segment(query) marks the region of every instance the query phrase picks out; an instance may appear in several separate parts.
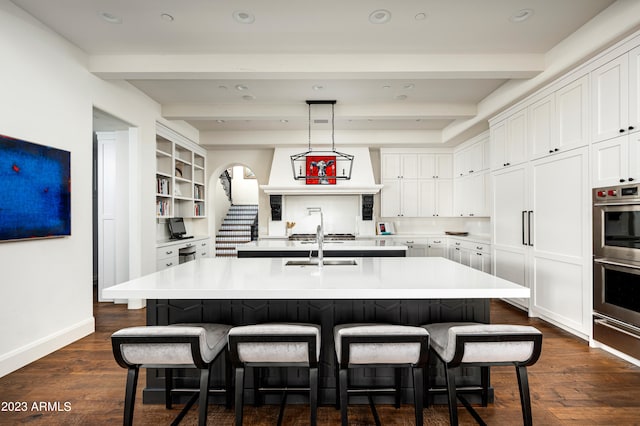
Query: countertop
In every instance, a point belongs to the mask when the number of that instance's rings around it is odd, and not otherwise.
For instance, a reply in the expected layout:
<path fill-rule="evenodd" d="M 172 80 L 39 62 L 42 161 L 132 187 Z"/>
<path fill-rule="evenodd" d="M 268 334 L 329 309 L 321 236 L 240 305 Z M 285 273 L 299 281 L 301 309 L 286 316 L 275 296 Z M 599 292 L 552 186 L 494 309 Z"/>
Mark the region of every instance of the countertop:
<path fill-rule="evenodd" d="M 399 241 L 388 241 L 376 239 L 357 239 L 359 240 L 336 241 L 325 240 L 323 247 L 325 251 L 360 251 L 365 250 L 369 251 L 384 250 L 408 250 L 408 247 Z M 314 241 L 292 241 L 284 239 L 267 239 L 250 242 L 236 246 L 238 251 L 295 251 L 318 250 L 318 244 Z"/>
<path fill-rule="evenodd" d="M 125 299 L 357 299 L 415 299 L 530 298 L 530 289 L 440 257 L 388 258 L 367 258 L 356 258 L 357 266 L 285 266 L 287 259 L 279 258 L 240 259 L 234 258 L 202 258 L 104 289 L 103 294 L 104 298 Z"/>

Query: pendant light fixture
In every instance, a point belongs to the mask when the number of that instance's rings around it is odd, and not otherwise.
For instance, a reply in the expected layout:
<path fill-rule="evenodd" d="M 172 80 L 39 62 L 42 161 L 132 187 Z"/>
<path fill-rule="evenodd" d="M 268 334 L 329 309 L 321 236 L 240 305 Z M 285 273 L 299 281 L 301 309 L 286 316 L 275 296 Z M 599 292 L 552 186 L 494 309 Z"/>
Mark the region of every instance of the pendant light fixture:
<path fill-rule="evenodd" d="M 350 180 L 354 156 L 336 151 L 335 146 L 335 127 L 334 123 L 335 115 L 335 100 L 307 100 L 309 129 L 308 138 L 308 151 L 297 154 L 291 155 L 291 161 L 294 180 L 306 180 L 306 184 L 314 184 L 325 185 L 336 184 L 337 180 Z M 331 105 L 331 150 L 313 150 L 311 146 L 311 129 L 312 125 L 311 114 L 312 105 Z"/>

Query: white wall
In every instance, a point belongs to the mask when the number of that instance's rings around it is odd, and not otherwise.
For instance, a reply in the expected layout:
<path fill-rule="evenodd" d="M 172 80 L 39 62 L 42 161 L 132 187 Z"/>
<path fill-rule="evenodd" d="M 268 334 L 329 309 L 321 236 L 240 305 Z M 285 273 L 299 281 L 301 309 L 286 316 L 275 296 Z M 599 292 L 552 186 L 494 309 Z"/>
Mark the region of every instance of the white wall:
<path fill-rule="evenodd" d="M 0 48 L 3 64 L 0 68 L 0 90 L 4 101 L 0 103 L 0 133 L 70 151 L 72 191 L 71 198 L 72 235 L 66 238 L 0 243 L 1 274 L 0 285 L 0 377 L 94 331 L 92 296 L 92 110 L 94 106 L 138 127 L 138 142 L 129 153 L 136 173 L 130 177 L 130 275 L 134 277 L 155 270 L 155 211 L 154 192 L 140 189 L 155 187 L 155 122 L 160 116 L 160 106 L 125 82 L 108 82 L 99 79 L 87 72 L 87 56 L 8 1 L 1 1 L 0 6 Z M 199 134 L 191 127 L 178 123 L 171 126 L 197 142 Z"/>
<path fill-rule="evenodd" d="M 259 191 L 257 178 L 244 178 L 244 166 L 233 166 L 232 195 L 233 204 L 239 205 L 244 204 L 258 204 L 258 195 Z"/>

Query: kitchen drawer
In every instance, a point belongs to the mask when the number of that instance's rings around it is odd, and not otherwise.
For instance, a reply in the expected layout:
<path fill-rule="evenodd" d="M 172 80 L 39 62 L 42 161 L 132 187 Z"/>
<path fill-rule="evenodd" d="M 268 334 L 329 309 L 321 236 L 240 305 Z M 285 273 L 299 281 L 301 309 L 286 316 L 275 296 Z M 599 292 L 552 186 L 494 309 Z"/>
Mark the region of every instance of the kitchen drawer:
<path fill-rule="evenodd" d="M 179 247 L 176 245 L 170 245 L 172 246 L 168 246 L 157 248 L 156 251 L 156 258 L 158 261 L 162 259 L 170 258 L 175 256 L 177 258 L 179 251 Z"/>
<path fill-rule="evenodd" d="M 167 257 L 163 259 L 158 259 L 156 265 L 156 271 L 158 271 L 166 269 L 171 267 L 176 266 L 179 264 L 179 258 L 176 253 L 176 255 L 171 257 Z"/>
<path fill-rule="evenodd" d="M 462 241 L 462 247 L 466 249 L 474 251 L 479 252 L 489 253 L 491 249 L 491 244 L 473 242 L 471 241 Z"/>

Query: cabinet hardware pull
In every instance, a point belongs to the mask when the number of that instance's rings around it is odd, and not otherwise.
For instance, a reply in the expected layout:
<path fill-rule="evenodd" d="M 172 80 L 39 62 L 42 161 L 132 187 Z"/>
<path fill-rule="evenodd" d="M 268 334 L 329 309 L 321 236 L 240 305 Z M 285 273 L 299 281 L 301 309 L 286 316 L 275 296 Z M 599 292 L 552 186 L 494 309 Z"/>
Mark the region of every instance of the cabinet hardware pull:
<path fill-rule="evenodd" d="M 533 211 L 528 211 L 528 246 L 533 246 L 531 235 L 531 222 Z"/>
<path fill-rule="evenodd" d="M 559 148 L 555 148 L 554 151 L 554 152 L 558 152 L 559 150 Z"/>
<path fill-rule="evenodd" d="M 165 265 L 168 267 L 173 265 L 173 262 L 170 262 Z"/>
<path fill-rule="evenodd" d="M 624 133 L 625 131 L 625 129 L 621 129 L 620 128 L 619 133 Z"/>
<path fill-rule="evenodd" d="M 526 211 L 522 211 L 521 223 L 522 239 L 522 245 L 526 245 L 525 238 L 525 221 Z"/>
<path fill-rule="evenodd" d="M 619 178 L 619 182 L 623 183 L 624 181 L 625 183 L 625 179 L 621 178 L 620 180 Z"/>
<path fill-rule="evenodd" d="M 550 148 L 549 153 L 553 153 L 553 149 L 552 151 Z"/>
<path fill-rule="evenodd" d="M 628 178 L 629 183 L 630 182 L 634 181 L 634 178 L 630 177 L 631 178 Z"/>
<path fill-rule="evenodd" d="M 481 256 L 482 256 L 482 253 L 476 253 L 476 255 Z"/>
<path fill-rule="evenodd" d="M 173 253 L 173 252 L 171 249 L 170 251 L 166 251 L 166 254 L 169 255 Z"/>
<path fill-rule="evenodd" d="M 630 130 L 634 130 L 634 126 L 630 126 L 629 125 L 628 130 L 632 131 Z"/>
<path fill-rule="evenodd" d="M 483 250 L 483 247 L 481 246 L 476 246 L 476 249 L 479 250 Z"/>

